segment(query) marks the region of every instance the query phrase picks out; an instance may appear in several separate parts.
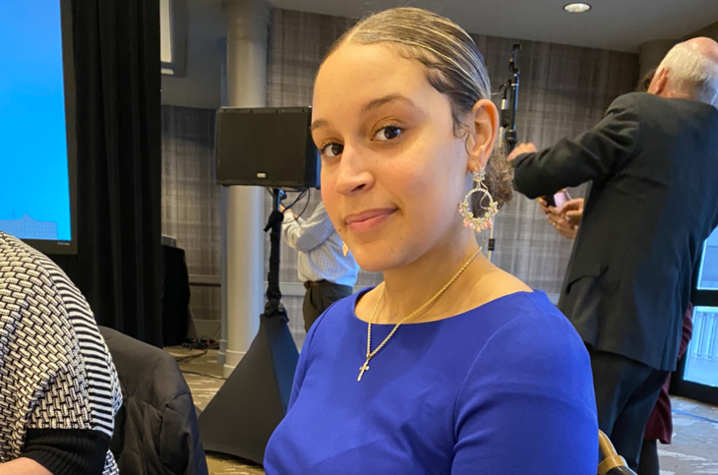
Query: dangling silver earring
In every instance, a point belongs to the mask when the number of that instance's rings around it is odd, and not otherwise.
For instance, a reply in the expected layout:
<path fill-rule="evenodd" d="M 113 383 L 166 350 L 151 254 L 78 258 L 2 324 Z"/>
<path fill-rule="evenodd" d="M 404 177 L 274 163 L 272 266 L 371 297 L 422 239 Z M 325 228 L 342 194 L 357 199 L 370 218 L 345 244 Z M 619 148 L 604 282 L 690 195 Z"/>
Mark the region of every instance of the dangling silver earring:
<path fill-rule="evenodd" d="M 493 198 L 484 182 L 486 171 L 485 167 L 481 167 L 481 169 L 475 168 L 473 174 L 474 188 L 468 192 L 464 199 L 459 206 L 459 212 L 464 219 L 463 223 L 466 228 L 473 230 L 478 233 L 493 227 L 494 218 L 498 212 L 498 205 Z M 475 216 L 471 208 L 471 198 L 474 193 L 481 193 L 482 197 L 478 200 L 479 206 L 483 211 L 483 215 L 479 216 Z M 482 204 L 488 199 L 488 205 Z"/>

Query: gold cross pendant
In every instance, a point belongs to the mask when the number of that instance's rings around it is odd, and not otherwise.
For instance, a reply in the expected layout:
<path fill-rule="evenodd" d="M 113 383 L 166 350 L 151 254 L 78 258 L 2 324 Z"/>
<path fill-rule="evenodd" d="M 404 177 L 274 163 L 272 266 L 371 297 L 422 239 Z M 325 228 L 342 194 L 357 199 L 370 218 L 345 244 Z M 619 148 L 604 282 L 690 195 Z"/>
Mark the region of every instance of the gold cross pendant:
<path fill-rule="evenodd" d="M 360 367 L 361 372 L 360 373 L 358 377 L 358 382 L 361 381 L 363 375 L 365 371 L 369 370 L 369 368 L 368 363 L 369 359 L 367 359 L 363 366 Z"/>

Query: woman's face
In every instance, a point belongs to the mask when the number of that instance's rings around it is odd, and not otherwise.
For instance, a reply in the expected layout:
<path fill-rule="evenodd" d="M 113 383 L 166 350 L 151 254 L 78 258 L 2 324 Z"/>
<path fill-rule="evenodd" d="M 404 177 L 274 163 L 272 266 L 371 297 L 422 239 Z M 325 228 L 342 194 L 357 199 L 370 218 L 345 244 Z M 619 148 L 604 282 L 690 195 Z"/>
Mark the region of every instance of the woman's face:
<path fill-rule="evenodd" d="M 470 186 L 470 169 L 488 158 L 496 130 L 483 130 L 484 142 L 490 142 L 479 155 L 472 153 L 482 139 L 471 134 L 469 139 L 456 137 L 453 126 L 450 99 L 431 87 L 420 64 L 401 57 L 385 44 L 362 45 L 344 44 L 323 63 L 316 80 L 313 100 L 312 135 L 322 157 L 321 187 L 323 202 L 336 229 L 363 269 L 379 272 L 405 266 L 436 246 L 457 244 L 465 231 L 457 208 Z"/>

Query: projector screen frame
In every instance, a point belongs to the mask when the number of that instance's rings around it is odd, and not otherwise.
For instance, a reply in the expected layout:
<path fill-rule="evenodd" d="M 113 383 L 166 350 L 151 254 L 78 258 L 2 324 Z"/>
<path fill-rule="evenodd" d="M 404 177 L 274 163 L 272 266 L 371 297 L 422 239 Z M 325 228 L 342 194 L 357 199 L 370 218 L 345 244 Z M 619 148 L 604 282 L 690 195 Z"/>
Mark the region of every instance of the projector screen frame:
<path fill-rule="evenodd" d="M 69 182 L 71 241 L 22 239 L 29 245 L 43 253 L 51 255 L 74 255 L 78 253 L 77 158 L 76 119 L 76 93 L 72 10 L 71 0 L 58 0 L 60 4 L 64 85 L 68 172 Z"/>

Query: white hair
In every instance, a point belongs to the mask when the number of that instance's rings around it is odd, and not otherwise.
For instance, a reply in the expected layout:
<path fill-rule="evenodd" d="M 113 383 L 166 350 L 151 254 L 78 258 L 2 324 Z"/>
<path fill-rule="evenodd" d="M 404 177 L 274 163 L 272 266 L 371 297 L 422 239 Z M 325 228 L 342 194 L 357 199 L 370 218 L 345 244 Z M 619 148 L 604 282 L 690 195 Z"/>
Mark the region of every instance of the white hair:
<path fill-rule="evenodd" d="M 658 67 L 657 73 L 664 69 L 668 71 L 668 89 L 675 94 L 687 95 L 695 100 L 710 104 L 715 104 L 718 94 L 718 63 L 712 60 L 686 44 L 680 43 L 671 49 Z"/>

